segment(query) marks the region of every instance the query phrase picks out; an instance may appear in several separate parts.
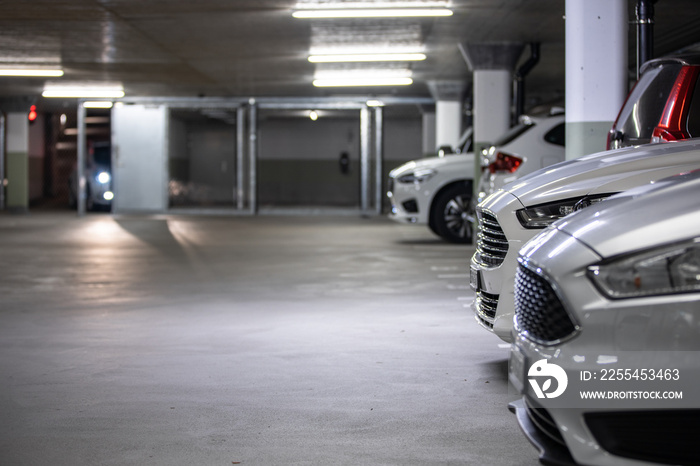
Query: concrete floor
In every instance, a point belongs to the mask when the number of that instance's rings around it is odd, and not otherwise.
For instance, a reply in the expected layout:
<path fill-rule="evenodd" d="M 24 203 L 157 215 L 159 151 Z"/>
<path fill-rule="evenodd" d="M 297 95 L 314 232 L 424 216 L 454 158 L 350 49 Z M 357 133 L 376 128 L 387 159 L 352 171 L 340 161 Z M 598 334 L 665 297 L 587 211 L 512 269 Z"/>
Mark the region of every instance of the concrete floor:
<path fill-rule="evenodd" d="M 72 214 L 32 214 L 24 216 L 0 215 L 0 465 L 328 465 L 332 464 L 375 465 L 537 465 L 537 453 L 522 435 L 506 404 L 516 397 L 508 391 L 506 379 L 508 350 L 500 340 L 476 326 L 468 306 L 473 296 L 468 286 L 468 260 L 474 249 L 441 242 L 423 227 L 397 225 L 383 218 L 266 216 L 253 218 L 136 217 L 89 216 L 79 220 Z"/>

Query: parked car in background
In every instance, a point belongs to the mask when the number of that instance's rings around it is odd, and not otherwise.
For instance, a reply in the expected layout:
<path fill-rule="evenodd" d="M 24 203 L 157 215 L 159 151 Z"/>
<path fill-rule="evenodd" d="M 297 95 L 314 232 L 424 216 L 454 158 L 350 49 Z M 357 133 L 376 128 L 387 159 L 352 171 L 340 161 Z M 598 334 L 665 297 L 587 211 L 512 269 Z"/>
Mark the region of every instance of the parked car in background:
<path fill-rule="evenodd" d="M 434 233 L 451 242 L 472 243 L 474 216 L 473 188 L 474 172 L 474 153 L 462 153 L 408 162 L 390 172 L 388 194 L 392 204 L 390 218 L 399 222 L 427 224 Z M 522 117 L 521 122 L 503 135 L 492 148 L 485 150 L 492 155 L 493 161 L 482 175 L 481 187 L 488 191 L 522 175 L 564 159 L 564 114 L 558 111 L 551 115 Z"/>
<path fill-rule="evenodd" d="M 112 190 L 111 145 L 109 142 L 96 142 L 89 145 L 87 153 L 85 172 L 86 182 L 86 209 L 90 211 L 101 209 L 110 210 L 114 195 Z M 69 200 L 70 206 L 74 208 L 77 206 L 78 194 L 78 175 L 76 167 L 71 174 L 69 181 Z"/>
<path fill-rule="evenodd" d="M 700 136 L 700 95 L 696 91 L 698 79 L 700 75 L 700 55 L 693 54 L 655 59 L 645 63 L 640 70 L 640 77 L 628 96 L 608 136 L 608 149 L 654 142 L 672 141 Z"/>
<path fill-rule="evenodd" d="M 650 144 L 599 153 L 564 162 L 530 174 L 494 193 L 477 206 L 478 229 L 475 252 L 471 260 L 471 285 L 477 295 L 472 306 L 478 323 L 504 340 L 510 342 L 514 310 L 513 289 L 519 249 L 540 231 L 562 217 L 596 203 L 612 195 L 643 184 L 682 172 L 700 168 L 700 138 L 668 144 Z M 647 217 L 657 214 L 651 211 Z"/>
<path fill-rule="evenodd" d="M 549 115 L 543 116 L 522 116 L 518 125 L 512 128 L 489 147 L 482 150 L 482 164 L 484 168 L 480 179 L 477 202 L 509 183 L 527 174 L 565 160 L 565 116 L 562 109 L 553 109 Z"/>
<path fill-rule="evenodd" d="M 390 218 L 398 222 L 426 225 L 436 234 L 449 241 L 457 243 L 470 243 L 472 239 L 473 208 L 471 204 L 473 188 L 474 156 L 472 149 L 472 131 L 469 127 L 464 133 L 457 148 L 452 151 L 441 148 L 438 156 L 408 162 L 390 171 L 387 194 L 391 202 Z"/>
<path fill-rule="evenodd" d="M 524 432 L 540 451 L 544 464 L 623 465 L 659 464 L 694 465 L 700 461 L 697 440 L 700 418 L 697 385 L 700 363 L 697 352 L 700 348 L 700 211 L 700 172 L 696 171 L 635 189 L 560 220 L 528 242 L 521 250 L 515 282 L 515 325 L 517 336 L 511 350 L 510 379 L 523 393 L 523 399 L 511 405 Z M 532 368 L 546 366 L 563 369 L 557 377 L 557 385 L 566 387 L 555 397 L 536 392 Z M 583 398 L 582 389 L 601 396 Z"/>

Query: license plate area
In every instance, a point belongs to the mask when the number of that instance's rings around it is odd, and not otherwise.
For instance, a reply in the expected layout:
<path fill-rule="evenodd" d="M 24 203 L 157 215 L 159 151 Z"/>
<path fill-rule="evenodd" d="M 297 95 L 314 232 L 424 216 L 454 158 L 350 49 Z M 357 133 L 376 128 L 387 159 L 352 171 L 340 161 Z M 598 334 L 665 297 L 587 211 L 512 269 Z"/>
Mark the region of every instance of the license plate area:
<path fill-rule="evenodd" d="M 477 292 L 481 290 L 481 282 L 480 271 L 474 267 L 470 267 L 470 285 L 473 290 Z"/>

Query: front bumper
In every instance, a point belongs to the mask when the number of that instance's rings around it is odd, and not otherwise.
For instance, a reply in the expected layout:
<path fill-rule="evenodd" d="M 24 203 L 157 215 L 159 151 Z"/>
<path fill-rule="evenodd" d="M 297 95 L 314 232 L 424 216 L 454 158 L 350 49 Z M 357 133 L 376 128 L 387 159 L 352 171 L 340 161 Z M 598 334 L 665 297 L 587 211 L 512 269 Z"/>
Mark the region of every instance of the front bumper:
<path fill-rule="evenodd" d="M 568 451 L 575 465 L 636 466 L 654 464 L 698 464 L 700 458 L 693 432 L 700 430 L 700 402 L 695 406 L 698 390 L 694 382 L 700 375 L 699 341 L 700 329 L 700 293 L 691 293 L 641 298 L 611 300 L 603 297 L 584 272 L 587 266 L 598 262 L 602 259 L 584 244 L 557 230 L 549 230 L 521 250 L 528 269 L 540 275 L 549 283 L 566 310 L 577 323 L 576 331 L 560 341 L 534 341 L 528 334 L 527 322 L 523 328 L 519 318 L 524 311 L 520 308 L 517 323 L 520 327 L 512 345 L 509 378 L 524 399 L 513 407 L 522 429 L 540 451 L 543 464 L 570 464 L 562 452 Z M 563 394 L 554 399 L 542 398 L 534 390 L 532 367 L 544 360 L 560 367 L 568 374 L 568 385 Z M 685 395 L 683 400 L 587 399 L 581 393 L 599 390 L 634 392 L 649 390 L 681 390 Z M 680 380 L 651 381 L 639 378 L 607 380 L 604 375 L 611 372 L 655 369 L 660 367 L 678 369 Z M 584 373 L 593 375 L 586 379 Z"/>
<path fill-rule="evenodd" d="M 391 209 L 389 215 L 390 219 L 400 223 L 419 224 L 427 224 L 430 205 L 430 200 L 426 195 L 420 185 L 400 183 L 393 179 L 390 179 L 387 195 L 391 203 Z"/>
<path fill-rule="evenodd" d="M 486 260 L 484 256 L 484 240 L 481 230 L 477 236 L 477 247 L 470 264 L 471 285 L 477 296 L 472 306 L 477 323 L 507 342 L 512 342 L 513 310 L 513 286 L 517 264 L 518 251 L 522 245 L 536 234 L 540 230 L 526 230 L 518 223 L 515 213 L 524 207 L 514 195 L 504 191 L 500 191 L 489 197 L 477 207 L 477 215 L 481 227 L 485 213 L 497 222 L 504 235 L 505 242 L 501 248 L 505 250 L 497 260 Z"/>

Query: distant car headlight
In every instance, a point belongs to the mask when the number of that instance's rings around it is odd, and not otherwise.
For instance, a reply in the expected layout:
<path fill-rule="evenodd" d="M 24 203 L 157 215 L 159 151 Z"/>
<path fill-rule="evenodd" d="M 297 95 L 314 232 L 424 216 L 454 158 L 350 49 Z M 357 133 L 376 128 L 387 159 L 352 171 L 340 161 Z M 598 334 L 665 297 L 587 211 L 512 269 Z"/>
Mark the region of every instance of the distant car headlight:
<path fill-rule="evenodd" d="M 113 192 L 109 191 L 107 191 L 103 194 L 103 198 L 108 201 L 110 201 L 114 199 L 114 195 Z"/>
<path fill-rule="evenodd" d="M 98 182 L 102 184 L 107 184 L 111 179 L 111 175 L 107 172 L 103 171 L 98 174 L 96 178 Z"/>
<path fill-rule="evenodd" d="M 641 252 L 589 267 L 588 275 L 593 282 L 604 294 L 613 299 L 630 298 L 700 291 L 700 237 L 694 240 Z"/>
<path fill-rule="evenodd" d="M 401 176 L 397 178 L 398 182 L 406 184 L 415 183 L 421 183 L 426 181 L 433 177 L 438 172 L 433 169 L 419 169 Z"/>
<path fill-rule="evenodd" d="M 614 194 L 611 193 L 592 196 L 586 196 L 582 198 L 573 198 L 545 204 L 538 205 L 520 210 L 516 212 L 516 216 L 523 227 L 527 229 L 541 229 L 545 228 L 557 220 L 576 211 L 580 210 L 592 204 L 600 202 Z"/>

